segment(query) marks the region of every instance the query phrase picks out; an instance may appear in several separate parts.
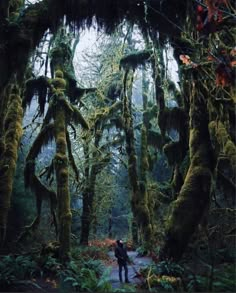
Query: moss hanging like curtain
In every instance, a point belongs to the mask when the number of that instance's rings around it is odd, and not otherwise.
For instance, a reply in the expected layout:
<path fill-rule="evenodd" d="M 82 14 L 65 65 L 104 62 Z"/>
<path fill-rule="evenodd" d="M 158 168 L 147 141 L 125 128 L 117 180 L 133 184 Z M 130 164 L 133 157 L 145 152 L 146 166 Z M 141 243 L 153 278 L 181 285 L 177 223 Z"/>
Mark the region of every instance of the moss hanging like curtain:
<path fill-rule="evenodd" d="M 213 166 L 212 153 L 208 128 L 208 115 L 205 100 L 201 98 L 201 93 L 196 91 L 197 86 L 201 85 L 193 83 L 192 96 L 190 102 L 190 137 L 189 141 L 190 155 L 190 166 L 179 194 L 178 198 L 174 203 L 173 210 L 167 222 L 165 243 L 164 244 L 161 251 L 161 259 L 170 258 L 177 260 L 180 258 L 185 250 L 192 235 L 201 221 L 204 214 L 209 205 Z"/>
<path fill-rule="evenodd" d="M 3 139 L 1 143 L 2 147 L 2 151 L 1 155 L 3 158 L 0 163 L 0 228 L 0 245 L 3 245 L 5 238 L 6 234 L 8 213 L 10 207 L 13 182 L 16 166 L 18 154 L 18 149 L 20 141 L 22 134 L 22 122 L 23 116 L 22 101 L 19 92 L 18 88 L 14 86 L 9 97 L 8 102 L 8 110 L 7 110 L 4 122 L 4 134 Z"/>

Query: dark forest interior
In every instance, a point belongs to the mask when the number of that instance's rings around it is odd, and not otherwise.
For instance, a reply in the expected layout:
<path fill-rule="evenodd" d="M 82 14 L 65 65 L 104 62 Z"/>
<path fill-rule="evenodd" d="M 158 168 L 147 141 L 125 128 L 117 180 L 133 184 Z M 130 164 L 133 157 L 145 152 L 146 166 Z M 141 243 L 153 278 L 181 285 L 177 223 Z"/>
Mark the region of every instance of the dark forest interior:
<path fill-rule="evenodd" d="M 236 218 L 235 206 L 236 182 L 236 118 L 235 114 L 236 18 L 235 0 L 197 0 L 191 1 L 153 0 L 0 0 L 0 292 L 141 292 L 236 292 L 235 250 Z M 114 255 L 117 239 L 122 239 L 130 257 L 128 264 L 130 284 L 119 283 L 118 266 Z"/>

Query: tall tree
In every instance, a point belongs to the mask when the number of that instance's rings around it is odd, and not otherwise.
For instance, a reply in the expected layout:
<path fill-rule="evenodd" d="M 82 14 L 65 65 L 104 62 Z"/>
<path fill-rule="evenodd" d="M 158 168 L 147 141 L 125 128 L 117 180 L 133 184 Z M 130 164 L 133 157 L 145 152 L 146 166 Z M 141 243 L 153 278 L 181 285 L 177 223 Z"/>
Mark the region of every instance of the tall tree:
<path fill-rule="evenodd" d="M 53 200 L 51 199 L 51 207 L 54 218 L 55 202 L 57 197 L 57 212 L 60 249 L 60 256 L 62 259 L 67 258 L 70 250 L 71 213 L 70 206 L 69 179 L 69 172 L 68 168 L 70 163 L 78 179 L 78 171 L 75 164 L 71 149 L 70 137 L 67 130 L 68 126 L 71 122 L 76 123 L 80 123 L 86 129 L 90 128 L 83 118 L 76 106 L 72 106 L 64 93 L 75 94 L 70 96 L 73 101 L 76 99 L 76 82 L 73 75 L 73 67 L 72 63 L 73 55 L 71 49 L 71 44 L 66 33 L 65 29 L 61 29 L 55 41 L 55 44 L 51 51 L 51 61 L 53 70 L 52 74 L 56 77 L 50 80 L 46 77 L 41 77 L 37 79 L 28 80 L 26 89 L 26 103 L 30 103 L 35 90 L 38 94 L 40 108 L 43 113 L 46 100 L 48 86 L 49 90 L 49 105 L 44 119 L 42 128 L 27 157 L 26 164 L 25 175 L 26 185 L 29 185 L 35 192 L 37 198 L 42 197 L 38 201 L 40 205 L 37 217 L 31 226 L 35 229 L 35 225 L 38 225 L 40 217 L 42 199 L 43 195 L 39 193 L 44 189 L 44 197 L 47 194 L 52 198 L 53 192 L 49 190 L 43 185 L 35 174 L 35 160 L 44 144 L 47 144 L 50 139 L 54 138 L 56 145 L 56 153 L 52 163 L 51 167 L 46 169 L 49 178 L 53 169 L 56 174 L 57 190 L 56 195 Z M 72 77 L 74 81 L 72 84 Z"/>

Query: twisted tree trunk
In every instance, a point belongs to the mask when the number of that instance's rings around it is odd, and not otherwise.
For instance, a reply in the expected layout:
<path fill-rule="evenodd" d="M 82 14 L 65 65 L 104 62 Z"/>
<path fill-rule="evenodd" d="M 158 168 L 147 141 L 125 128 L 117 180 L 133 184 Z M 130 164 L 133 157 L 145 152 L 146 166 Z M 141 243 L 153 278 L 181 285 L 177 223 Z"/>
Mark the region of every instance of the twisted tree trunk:
<path fill-rule="evenodd" d="M 185 250 L 192 235 L 201 221 L 208 206 L 209 206 L 212 177 L 213 164 L 211 144 L 208 129 L 208 116 L 207 107 L 205 103 L 205 99 L 202 98 L 200 92 L 196 92 L 196 85 L 193 80 L 192 96 L 190 100 L 190 137 L 189 141 L 190 155 L 190 166 L 183 185 L 180 191 L 178 198 L 174 203 L 173 211 L 168 220 L 166 230 L 166 238 L 160 254 L 161 259 L 170 258 L 177 260 L 181 257 Z M 200 83 L 198 85 L 200 88 Z"/>

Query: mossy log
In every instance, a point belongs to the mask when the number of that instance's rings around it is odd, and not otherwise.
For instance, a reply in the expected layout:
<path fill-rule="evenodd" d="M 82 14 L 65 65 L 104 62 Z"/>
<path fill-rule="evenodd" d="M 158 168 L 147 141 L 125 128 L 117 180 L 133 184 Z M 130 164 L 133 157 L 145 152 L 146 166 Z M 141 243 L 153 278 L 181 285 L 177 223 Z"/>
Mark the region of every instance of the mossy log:
<path fill-rule="evenodd" d="M 8 109 L 5 117 L 4 126 L 4 151 L 2 155 L 3 159 L 1 161 L 0 170 L 0 245 L 3 245 L 5 238 L 6 234 L 8 213 L 10 207 L 13 182 L 16 166 L 18 154 L 18 149 L 20 141 L 22 134 L 22 122 L 23 116 L 22 101 L 18 91 L 17 87 L 14 87 L 10 96 L 9 99 Z"/>

